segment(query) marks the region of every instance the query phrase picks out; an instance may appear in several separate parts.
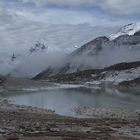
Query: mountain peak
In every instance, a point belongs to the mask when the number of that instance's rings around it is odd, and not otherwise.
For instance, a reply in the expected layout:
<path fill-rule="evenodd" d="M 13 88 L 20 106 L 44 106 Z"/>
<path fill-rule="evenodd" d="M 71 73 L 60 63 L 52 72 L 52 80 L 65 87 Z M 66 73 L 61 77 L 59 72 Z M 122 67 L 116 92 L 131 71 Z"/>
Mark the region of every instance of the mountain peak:
<path fill-rule="evenodd" d="M 47 49 L 48 47 L 45 46 L 45 44 L 38 41 L 35 45 L 34 43 L 34 46 L 30 48 L 29 52 L 30 51 L 32 53 L 39 51 L 42 51 Z"/>
<path fill-rule="evenodd" d="M 135 34 L 136 32 L 140 31 L 140 22 L 135 22 L 137 23 L 132 23 L 124 26 L 116 33 L 115 34 L 111 34 L 109 37 L 110 40 L 113 40 L 119 37 L 119 36 L 126 35 L 130 35 L 130 36 Z"/>

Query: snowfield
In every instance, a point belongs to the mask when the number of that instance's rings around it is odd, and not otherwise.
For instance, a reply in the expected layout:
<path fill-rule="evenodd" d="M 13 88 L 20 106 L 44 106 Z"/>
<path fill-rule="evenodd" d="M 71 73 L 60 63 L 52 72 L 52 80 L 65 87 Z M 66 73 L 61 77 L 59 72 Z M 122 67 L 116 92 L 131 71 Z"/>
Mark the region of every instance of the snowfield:
<path fill-rule="evenodd" d="M 113 40 L 119 37 L 119 36 L 126 35 L 133 35 L 137 32 L 140 31 L 140 22 L 135 22 L 137 23 L 129 24 L 123 27 L 116 33 L 109 36 L 109 39 L 112 40 Z"/>

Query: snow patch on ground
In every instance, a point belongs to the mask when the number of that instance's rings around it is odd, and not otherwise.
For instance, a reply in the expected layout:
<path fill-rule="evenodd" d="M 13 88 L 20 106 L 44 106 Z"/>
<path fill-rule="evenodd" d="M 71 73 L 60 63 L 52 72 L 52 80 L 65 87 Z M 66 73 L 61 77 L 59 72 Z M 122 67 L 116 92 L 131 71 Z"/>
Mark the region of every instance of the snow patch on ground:
<path fill-rule="evenodd" d="M 86 87 L 84 85 L 80 84 L 56 84 L 58 83 L 55 84 L 54 82 L 53 86 L 49 86 L 37 87 L 33 87 L 23 88 L 17 89 L 17 90 L 25 91 L 30 91 L 34 92 L 41 91 L 49 90 L 60 89 L 68 89 L 75 88 Z M 14 88 L 15 91 L 16 89 Z"/>
<path fill-rule="evenodd" d="M 136 68 L 133 68 L 129 70 L 119 71 L 114 71 L 106 72 L 106 76 L 101 80 L 104 81 L 112 82 L 116 84 L 117 84 L 123 81 L 128 81 L 133 80 L 139 77 L 140 77 L 140 67 Z"/>
<path fill-rule="evenodd" d="M 83 88 L 87 88 L 100 89 L 100 86 L 101 82 L 99 81 L 95 81 L 93 82 L 89 82 L 78 84 L 59 84 L 57 83 L 52 86 L 40 87 L 36 87 L 22 88 L 19 90 L 24 91 L 29 91 L 33 92 L 42 91 L 48 90 L 63 89 L 70 89 Z"/>

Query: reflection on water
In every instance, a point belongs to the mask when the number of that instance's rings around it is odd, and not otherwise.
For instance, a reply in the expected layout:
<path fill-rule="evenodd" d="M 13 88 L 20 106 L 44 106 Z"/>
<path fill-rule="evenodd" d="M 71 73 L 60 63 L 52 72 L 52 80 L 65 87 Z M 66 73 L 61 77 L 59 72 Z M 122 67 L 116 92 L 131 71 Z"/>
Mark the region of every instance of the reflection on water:
<path fill-rule="evenodd" d="M 80 106 L 99 107 L 120 107 L 134 109 L 140 109 L 140 97 L 139 95 L 129 94 L 125 94 L 110 90 L 96 90 L 84 88 L 79 88 L 75 89 L 59 89 L 43 91 L 38 92 L 26 93 L 9 93 L 7 97 L 9 99 L 13 101 L 15 101 L 16 104 L 33 106 L 36 107 L 47 108 L 55 110 L 57 114 L 73 116 L 74 115 L 72 111 L 71 110 L 72 108 Z"/>

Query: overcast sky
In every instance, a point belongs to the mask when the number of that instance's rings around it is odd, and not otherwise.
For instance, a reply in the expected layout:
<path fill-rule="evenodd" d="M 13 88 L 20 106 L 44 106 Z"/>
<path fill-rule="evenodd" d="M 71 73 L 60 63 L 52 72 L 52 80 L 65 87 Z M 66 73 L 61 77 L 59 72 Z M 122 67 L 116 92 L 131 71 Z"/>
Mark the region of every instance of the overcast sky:
<path fill-rule="evenodd" d="M 139 21 L 140 15 L 140 0 L 0 0 L 0 23 L 8 23 L 13 22 L 16 20 L 24 21 L 28 20 L 35 21 L 50 23 L 61 24 L 74 24 L 85 23 L 89 23 L 94 26 L 95 25 L 113 26 L 125 24 L 133 22 Z"/>

